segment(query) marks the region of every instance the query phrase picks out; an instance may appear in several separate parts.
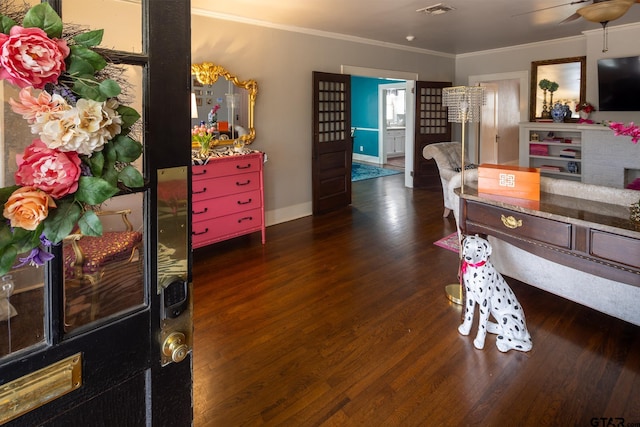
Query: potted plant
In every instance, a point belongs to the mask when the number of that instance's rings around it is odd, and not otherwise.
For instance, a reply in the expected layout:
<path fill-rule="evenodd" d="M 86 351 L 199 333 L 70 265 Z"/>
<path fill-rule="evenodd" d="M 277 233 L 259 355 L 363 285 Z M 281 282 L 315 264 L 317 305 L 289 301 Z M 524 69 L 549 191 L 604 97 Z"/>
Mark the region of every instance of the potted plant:
<path fill-rule="evenodd" d="M 582 122 L 589 122 L 589 117 L 592 112 L 596 111 L 596 109 L 593 105 L 588 102 L 582 102 L 584 103 L 577 104 L 576 107 L 576 112 L 579 114 L 581 123 Z"/>

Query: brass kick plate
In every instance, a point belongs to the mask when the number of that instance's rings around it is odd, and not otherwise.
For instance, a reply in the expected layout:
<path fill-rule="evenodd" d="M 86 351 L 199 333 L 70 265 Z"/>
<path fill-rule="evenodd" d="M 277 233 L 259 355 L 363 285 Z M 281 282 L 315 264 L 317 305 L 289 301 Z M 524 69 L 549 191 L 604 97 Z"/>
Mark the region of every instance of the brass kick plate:
<path fill-rule="evenodd" d="M 76 354 L 42 369 L 31 373 L 8 383 L 0 386 L 0 423 L 1 425 L 80 387 L 82 383 L 82 356 L 80 352 Z"/>

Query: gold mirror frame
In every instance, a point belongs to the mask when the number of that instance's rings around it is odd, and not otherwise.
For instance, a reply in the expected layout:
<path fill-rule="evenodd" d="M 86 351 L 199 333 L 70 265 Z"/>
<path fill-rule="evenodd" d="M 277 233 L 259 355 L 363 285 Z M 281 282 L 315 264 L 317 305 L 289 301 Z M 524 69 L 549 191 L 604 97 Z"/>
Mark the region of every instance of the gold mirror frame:
<path fill-rule="evenodd" d="M 534 122 L 542 117 L 536 115 L 537 96 L 543 97 L 543 90 L 538 87 L 539 75 L 538 68 L 542 66 L 547 66 L 560 65 L 574 63 L 579 63 L 579 76 L 575 76 L 575 78 L 579 78 L 580 82 L 579 86 L 578 103 L 585 103 L 586 83 L 586 56 L 581 56 L 579 57 L 564 58 L 549 60 L 537 61 L 531 62 L 530 101 L 530 121 Z M 578 118 L 568 118 L 566 122 L 577 122 Z M 563 82 L 556 82 L 562 87 Z"/>
<path fill-rule="evenodd" d="M 246 135 L 241 135 L 238 139 L 214 140 L 211 142 L 211 146 L 220 145 L 228 145 L 233 144 L 235 140 L 240 140 L 246 145 L 250 144 L 254 141 L 256 133 L 254 125 L 254 114 L 255 102 L 258 90 L 257 82 L 253 79 L 242 81 L 227 71 L 224 67 L 207 62 L 191 65 L 191 74 L 194 75 L 198 82 L 204 85 L 212 85 L 217 81 L 219 77 L 223 77 L 239 88 L 246 89 L 249 95 L 248 112 L 248 127 Z"/>

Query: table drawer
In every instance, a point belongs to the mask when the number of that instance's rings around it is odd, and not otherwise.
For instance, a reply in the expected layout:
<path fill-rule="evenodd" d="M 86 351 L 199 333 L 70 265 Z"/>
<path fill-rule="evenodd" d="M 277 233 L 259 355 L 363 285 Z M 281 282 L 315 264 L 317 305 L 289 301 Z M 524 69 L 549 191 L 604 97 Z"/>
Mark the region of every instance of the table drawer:
<path fill-rule="evenodd" d="M 261 209 L 254 209 L 204 221 L 194 222 L 192 226 L 192 241 L 193 247 L 198 247 L 248 233 L 254 231 L 258 231 L 262 229 L 263 218 Z"/>
<path fill-rule="evenodd" d="M 234 194 L 217 198 L 194 202 L 192 204 L 192 222 L 197 222 L 206 220 L 248 210 L 259 208 L 262 206 L 261 193 L 259 190 L 252 191 Z"/>
<path fill-rule="evenodd" d="M 221 177 L 213 179 L 193 181 L 192 186 L 193 202 L 200 201 L 232 194 L 260 189 L 260 172 L 252 172 Z"/>
<path fill-rule="evenodd" d="M 482 204 L 469 201 L 467 204 L 467 221 L 474 222 L 488 226 L 496 230 L 502 231 L 513 235 L 568 249 L 572 248 L 571 224 L 564 223 L 548 219 L 537 217 L 507 209 Z"/>
<path fill-rule="evenodd" d="M 210 160 L 208 164 L 204 165 L 196 165 L 192 167 L 192 181 L 196 181 L 248 172 L 260 172 L 262 164 L 262 158 L 261 154 L 251 154 L 249 155 L 223 158 Z"/>
<path fill-rule="evenodd" d="M 640 241 L 636 239 L 611 233 L 595 230 L 591 230 L 590 247 L 590 254 L 597 257 L 636 268 L 640 268 Z"/>

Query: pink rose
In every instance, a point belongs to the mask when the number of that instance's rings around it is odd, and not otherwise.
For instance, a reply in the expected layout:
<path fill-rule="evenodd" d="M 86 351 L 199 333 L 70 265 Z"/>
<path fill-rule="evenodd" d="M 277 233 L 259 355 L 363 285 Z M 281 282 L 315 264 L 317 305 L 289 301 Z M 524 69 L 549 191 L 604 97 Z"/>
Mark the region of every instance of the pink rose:
<path fill-rule="evenodd" d="M 31 145 L 26 148 L 24 154 L 16 156 L 18 168 L 15 174 L 16 185 L 36 187 L 56 199 L 59 199 L 76 191 L 81 173 L 80 165 L 81 161 L 76 152 L 63 152 L 49 148 L 40 140 L 36 138 Z"/>
<path fill-rule="evenodd" d="M 49 208 L 55 208 L 56 206 L 52 198 L 44 192 L 32 187 L 22 187 L 12 193 L 4 206 L 3 216 L 11 221 L 11 227 L 19 227 L 28 230 L 35 230 L 42 221 L 47 218 Z"/>
<path fill-rule="evenodd" d="M 70 51 L 65 41 L 60 39 L 50 39 L 41 28 L 24 28 L 16 25 L 11 28 L 9 36 L 0 33 L 0 79 L 6 79 L 12 84 L 21 88 L 29 86 L 41 89 L 48 83 L 55 83 L 66 68 L 64 60 L 69 55 Z"/>
<path fill-rule="evenodd" d="M 37 97 L 32 93 L 33 87 L 27 87 L 20 90 L 19 97 L 19 103 L 12 98 L 9 99 L 12 111 L 19 114 L 31 124 L 37 121 L 47 121 L 49 116 L 57 117 L 56 113 L 60 113 L 71 108 L 61 96 L 56 94 L 52 95 L 43 90 L 38 93 Z"/>

